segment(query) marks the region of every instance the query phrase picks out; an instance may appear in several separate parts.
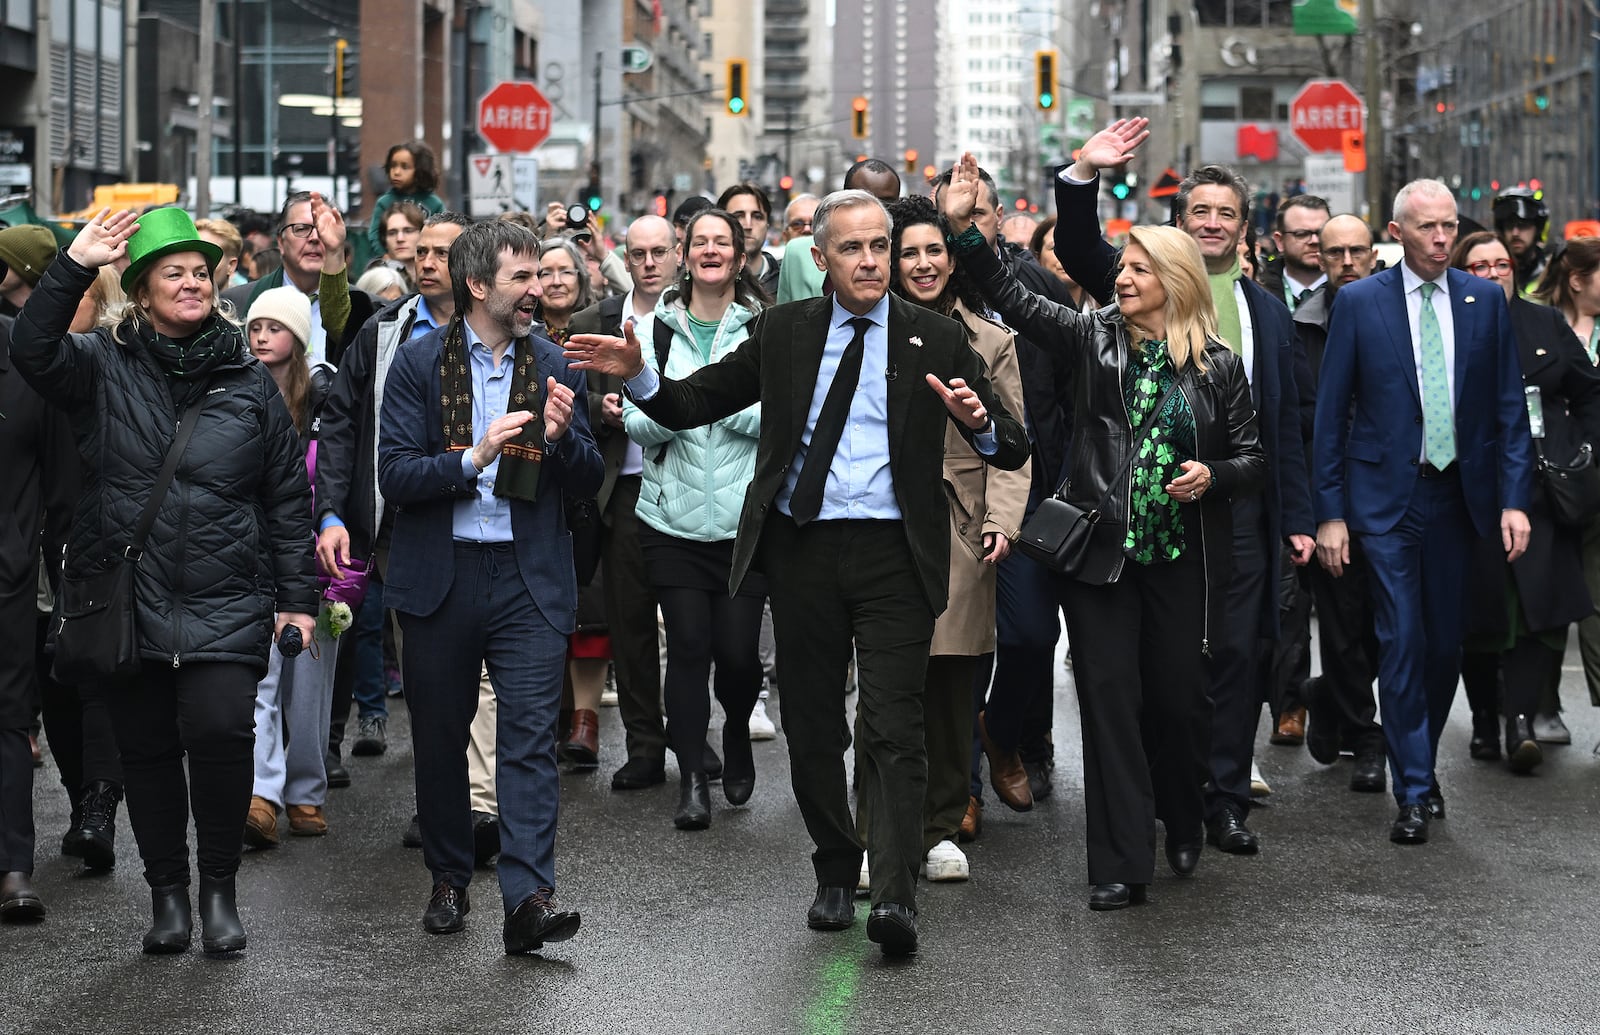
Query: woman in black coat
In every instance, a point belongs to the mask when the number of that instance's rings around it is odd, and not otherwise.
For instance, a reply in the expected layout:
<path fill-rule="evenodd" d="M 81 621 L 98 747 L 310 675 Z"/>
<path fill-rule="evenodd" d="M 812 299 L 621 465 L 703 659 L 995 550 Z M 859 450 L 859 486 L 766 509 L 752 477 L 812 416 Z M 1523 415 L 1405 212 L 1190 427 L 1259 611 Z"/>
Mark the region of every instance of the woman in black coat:
<path fill-rule="evenodd" d="M 1095 551 L 1076 579 L 1055 576 L 1056 591 L 1067 620 L 1083 728 L 1090 909 L 1108 911 L 1144 901 L 1155 868 L 1154 821 L 1165 827 L 1168 865 L 1180 877 L 1192 876 L 1201 853 L 1210 710 L 1204 661 L 1225 594 L 1232 554 L 1231 499 L 1261 489 L 1267 468 L 1242 362 L 1220 340 L 1203 261 L 1195 241 L 1174 227 L 1133 227 L 1116 281 L 1117 305 L 1084 314 L 1027 291 L 1003 268 L 971 218 L 979 187 L 977 162 L 965 155 L 944 195 L 958 260 L 1011 327 L 1060 359 L 1072 386 L 1074 423 L 1061 498 L 1099 514 Z"/>
<path fill-rule="evenodd" d="M 199 399 L 202 407 L 132 577 L 138 673 L 94 688 L 108 701 L 123 761 L 129 816 L 152 891 L 154 924 L 142 943 L 150 953 L 182 952 L 191 941 L 187 831 L 191 800 L 196 828 L 203 944 L 209 954 L 243 950 L 246 937 L 235 908 L 234 883 L 251 789 L 255 690 L 275 636 L 292 624 L 309 644 L 317 605 L 310 489 L 296 432 L 271 376 L 249 353 L 240 330 L 218 314 L 210 273 L 221 256 L 180 209 L 157 209 L 143 215 L 102 211 L 50 265 L 16 321 L 11 344 L 11 360 L 40 395 L 68 413 L 85 478 L 68 539 L 62 591 L 114 563 L 147 505 L 182 415 Z M 114 328 L 69 335 L 67 327 L 98 267 L 129 258 L 122 282 L 132 302 L 127 319 Z M 63 644 L 55 664 L 72 666 Z"/>
<path fill-rule="evenodd" d="M 1509 566 L 1497 540 L 1482 540 L 1474 561 L 1469 607 L 1469 637 L 1463 658 L 1463 679 L 1473 716 L 1472 757 L 1489 761 L 1500 758 L 1498 723 L 1503 713 L 1506 757 L 1512 772 L 1528 773 L 1543 760 L 1531 723 L 1544 698 L 1558 687 L 1569 625 L 1593 613 L 1594 607 L 1582 577 L 1581 529 L 1556 522 L 1543 492 L 1535 493 L 1530 511 L 1531 533 L 1527 551 Z M 1589 361 L 1559 311 L 1518 297 L 1514 289 L 1515 267 L 1506 248 L 1492 233 L 1481 231 L 1463 237 L 1454 248 L 1452 265 L 1489 281 L 1507 294 L 1525 387 L 1537 390 L 1539 420 L 1530 421 L 1541 453 L 1560 465 L 1570 464 L 1584 443 L 1600 443 L 1600 371 Z"/>

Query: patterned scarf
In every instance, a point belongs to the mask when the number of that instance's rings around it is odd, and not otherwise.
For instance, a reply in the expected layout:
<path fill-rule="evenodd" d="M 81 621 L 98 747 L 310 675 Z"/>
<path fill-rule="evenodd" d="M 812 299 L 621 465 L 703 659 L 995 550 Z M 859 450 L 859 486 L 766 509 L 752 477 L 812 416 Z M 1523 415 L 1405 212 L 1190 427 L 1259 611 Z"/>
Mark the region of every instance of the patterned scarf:
<path fill-rule="evenodd" d="M 204 321 L 197 333 L 185 338 L 173 339 L 142 323 L 135 325 L 138 339 L 167 378 L 174 401 L 180 411 L 187 407 L 196 395 L 205 390 L 214 371 L 226 363 L 236 360 L 243 354 L 245 347 L 243 334 L 235 325 L 214 313 Z"/>
<path fill-rule="evenodd" d="M 1242 273 L 1240 261 L 1236 256 L 1231 266 L 1221 274 L 1207 274 L 1218 319 L 1219 336 L 1236 355 L 1243 356 L 1243 333 L 1237 298 L 1235 294 L 1235 285 Z"/>
<path fill-rule="evenodd" d="M 543 450 L 543 423 L 539 377 L 530 336 L 518 343 L 508 411 L 531 410 L 537 415 L 502 447 L 494 493 L 497 497 L 534 501 L 537 497 Z M 471 367 L 460 314 L 449 322 L 440 361 L 441 401 L 444 440 L 449 451 L 470 450 L 474 445 L 473 401 Z"/>
<path fill-rule="evenodd" d="M 1124 398 L 1135 437 L 1152 421 L 1157 422 L 1130 463 L 1130 523 L 1122 548 L 1139 565 L 1174 560 L 1182 555 L 1185 538 L 1179 502 L 1166 493 L 1164 486 L 1180 473 L 1179 463 L 1193 456 L 1195 431 L 1193 415 L 1182 392 L 1175 392 L 1159 415 L 1154 407 L 1174 381 L 1176 373 L 1165 341 L 1143 340 L 1138 354 L 1131 358 L 1124 384 Z"/>

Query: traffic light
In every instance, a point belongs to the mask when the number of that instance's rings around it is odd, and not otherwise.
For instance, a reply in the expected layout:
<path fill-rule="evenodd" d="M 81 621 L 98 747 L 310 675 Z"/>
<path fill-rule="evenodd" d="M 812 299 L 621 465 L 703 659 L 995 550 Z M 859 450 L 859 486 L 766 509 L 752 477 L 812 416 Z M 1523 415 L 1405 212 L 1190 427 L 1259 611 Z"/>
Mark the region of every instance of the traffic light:
<path fill-rule="evenodd" d="M 351 95 L 352 76 L 350 64 L 347 59 L 348 41 L 342 38 L 336 38 L 334 45 L 334 99 L 343 99 Z"/>
<path fill-rule="evenodd" d="M 1111 194 L 1118 200 L 1125 200 L 1132 194 L 1136 181 L 1136 177 L 1122 170 L 1114 170 L 1102 173 Z"/>
<path fill-rule="evenodd" d="M 747 61 L 735 58 L 727 61 L 727 90 L 725 107 L 728 114 L 738 117 L 743 117 L 748 113 L 747 94 Z"/>
<path fill-rule="evenodd" d="M 591 212 L 597 212 L 602 208 L 603 202 L 598 185 L 591 181 L 586 186 L 584 192 L 585 204 Z"/>
<path fill-rule="evenodd" d="M 786 174 L 779 178 L 779 186 L 780 190 L 787 192 L 792 190 L 794 185 L 794 180 L 792 176 Z"/>
<path fill-rule="evenodd" d="M 1525 113 L 1532 115 L 1542 115 L 1549 112 L 1551 105 L 1550 93 L 1547 86 L 1541 86 L 1525 95 Z"/>
<path fill-rule="evenodd" d="M 1057 107 L 1058 99 L 1057 66 L 1058 54 L 1056 50 L 1040 50 L 1035 53 L 1036 79 L 1036 104 L 1040 111 L 1051 111 Z"/>
<path fill-rule="evenodd" d="M 904 167 L 906 174 L 910 175 L 915 172 L 919 152 L 915 149 L 907 149 L 904 153 Z"/>
<path fill-rule="evenodd" d="M 857 96 L 852 101 L 852 136 L 856 139 L 866 139 L 868 135 L 868 102 L 865 97 Z"/>
<path fill-rule="evenodd" d="M 652 210 L 656 216 L 666 217 L 668 213 L 667 197 L 663 194 L 656 194 L 653 200 L 653 206 Z"/>

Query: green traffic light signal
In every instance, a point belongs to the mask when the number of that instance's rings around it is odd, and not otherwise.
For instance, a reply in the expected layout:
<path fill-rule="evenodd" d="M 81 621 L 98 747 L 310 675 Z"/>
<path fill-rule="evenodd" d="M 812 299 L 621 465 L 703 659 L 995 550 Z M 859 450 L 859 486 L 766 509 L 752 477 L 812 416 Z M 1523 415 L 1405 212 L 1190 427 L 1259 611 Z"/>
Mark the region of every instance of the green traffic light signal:
<path fill-rule="evenodd" d="M 737 115 L 742 113 L 744 109 L 744 101 L 742 97 L 732 97 L 728 102 L 728 110 L 733 114 Z"/>
<path fill-rule="evenodd" d="M 1541 92 L 1536 95 L 1535 102 L 1539 110 L 1544 111 L 1549 110 L 1551 101 L 1548 93 Z"/>
<path fill-rule="evenodd" d="M 587 205 L 590 210 L 594 212 L 598 212 L 602 206 L 603 202 L 601 197 L 597 195 L 590 195 L 587 199 Z"/>
<path fill-rule="evenodd" d="M 1053 108 L 1054 102 L 1053 94 L 1047 92 L 1039 94 L 1038 104 L 1041 109 L 1048 109 Z"/>
<path fill-rule="evenodd" d="M 1122 182 L 1112 185 L 1112 192 L 1115 197 L 1120 200 L 1124 200 L 1129 196 L 1130 188 L 1126 182 Z"/>

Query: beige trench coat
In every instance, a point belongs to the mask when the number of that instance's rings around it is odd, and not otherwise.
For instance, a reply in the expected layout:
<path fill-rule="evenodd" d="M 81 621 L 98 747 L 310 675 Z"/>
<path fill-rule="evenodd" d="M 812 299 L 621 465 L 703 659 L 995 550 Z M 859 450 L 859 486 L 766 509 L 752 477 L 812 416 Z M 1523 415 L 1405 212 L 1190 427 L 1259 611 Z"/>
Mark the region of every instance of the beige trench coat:
<path fill-rule="evenodd" d="M 948 607 L 936 622 L 930 655 L 975 656 L 995 650 L 996 568 L 983 562 L 983 535 L 998 532 L 1014 543 L 1018 536 L 1031 486 L 1031 461 L 1016 471 L 1003 471 L 986 464 L 952 425 L 947 429 L 943 474 L 951 515 L 951 564 Z M 979 355 L 1000 402 L 1020 421 L 1024 420 L 1021 378 L 1011 330 L 976 315 L 959 303 L 953 316 L 966 325 L 973 350 Z"/>

